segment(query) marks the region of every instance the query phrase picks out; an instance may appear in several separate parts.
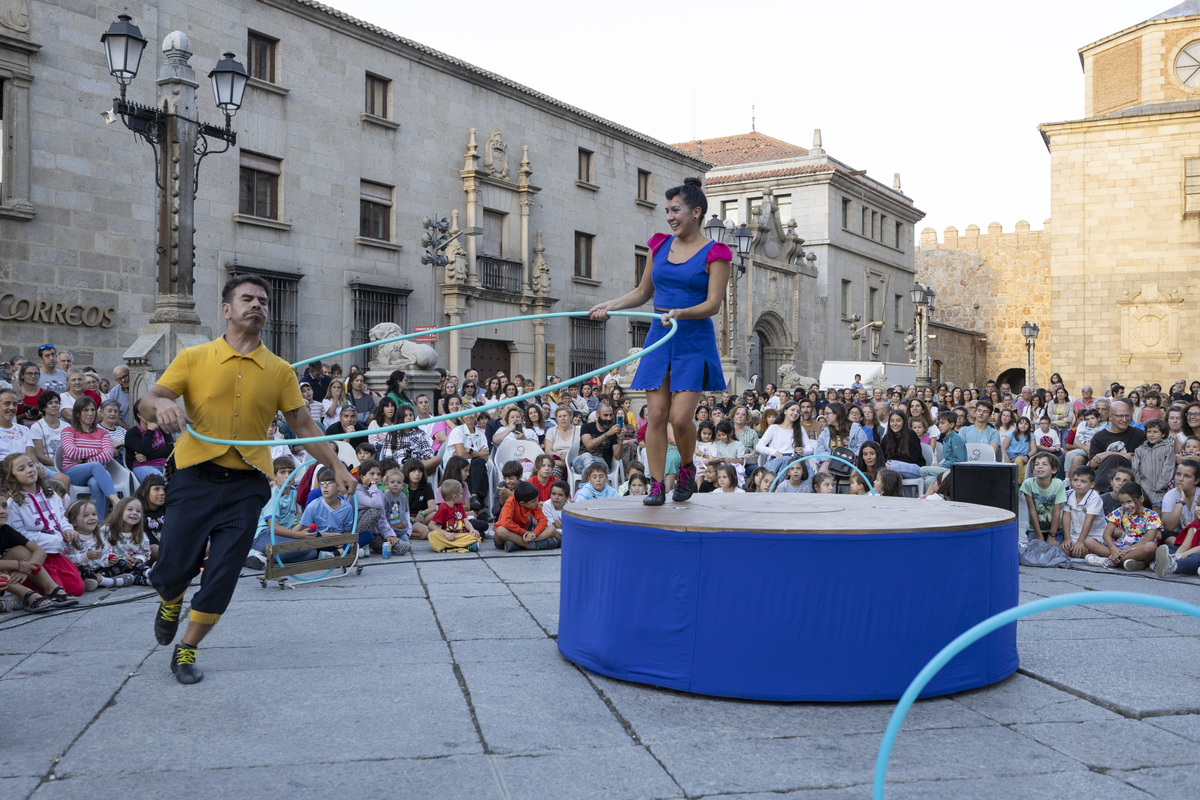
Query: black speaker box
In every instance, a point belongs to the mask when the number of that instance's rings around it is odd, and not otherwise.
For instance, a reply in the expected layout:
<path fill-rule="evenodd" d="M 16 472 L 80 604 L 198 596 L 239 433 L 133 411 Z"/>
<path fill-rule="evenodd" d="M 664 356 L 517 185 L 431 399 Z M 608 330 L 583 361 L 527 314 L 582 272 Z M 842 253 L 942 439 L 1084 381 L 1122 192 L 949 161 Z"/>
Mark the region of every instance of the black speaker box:
<path fill-rule="evenodd" d="M 963 462 L 951 465 L 951 500 L 978 504 L 1008 510 L 1018 516 L 1019 488 L 1016 480 L 1017 474 L 1016 464 L 987 462 Z"/>

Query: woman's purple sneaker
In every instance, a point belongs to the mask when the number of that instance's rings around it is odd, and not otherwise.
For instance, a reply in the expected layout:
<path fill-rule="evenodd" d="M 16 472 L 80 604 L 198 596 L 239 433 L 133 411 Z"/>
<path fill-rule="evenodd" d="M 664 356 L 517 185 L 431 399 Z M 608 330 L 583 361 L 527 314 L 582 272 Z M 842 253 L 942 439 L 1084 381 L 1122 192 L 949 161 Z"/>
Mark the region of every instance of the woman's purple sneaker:
<path fill-rule="evenodd" d="M 652 480 L 650 484 L 648 492 L 643 501 L 644 505 L 649 506 L 662 506 L 665 502 L 665 488 L 662 481 Z"/>
<path fill-rule="evenodd" d="M 696 488 L 695 482 L 696 472 L 694 466 L 690 464 L 680 468 L 678 472 L 676 485 L 673 494 L 673 500 L 676 502 L 684 502 L 690 499 Z"/>

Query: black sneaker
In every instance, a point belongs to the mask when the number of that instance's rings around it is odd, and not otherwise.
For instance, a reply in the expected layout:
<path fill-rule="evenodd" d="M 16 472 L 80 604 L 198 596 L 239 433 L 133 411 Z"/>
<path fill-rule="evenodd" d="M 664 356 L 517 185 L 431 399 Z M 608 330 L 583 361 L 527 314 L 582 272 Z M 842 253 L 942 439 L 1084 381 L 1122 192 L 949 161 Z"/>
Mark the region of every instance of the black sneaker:
<path fill-rule="evenodd" d="M 665 502 L 665 485 L 660 481 L 652 480 L 650 484 L 648 492 L 642 503 L 647 506 L 662 506 Z"/>
<path fill-rule="evenodd" d="M 182 607 L 182 602 L 171 604 L 161 603 L 155 617 L 154 626 L 155 637 L 159 645 L 169 645 L 175 638 L 179 623 L 179 619 Z"/>
<path fill-rule="evenodd" d="M 197 651 L 194 646 L 181 643 L 176 646 L 171 663 L 171 669 L 178 682 L 185 684 L 191 684 L 198 683 L 203 677 L 203 673 L 195 664 Z"/>
<path fill-rule="evenodd" d="M 695 482 L 695 478 L 696 474 L 694 466 L 690 464 L 680 468 L 677 476 L 677 480 L 673 494 L 673 500 L 676 502 L 684 502 L 690 499 L 696 489 Z"/>

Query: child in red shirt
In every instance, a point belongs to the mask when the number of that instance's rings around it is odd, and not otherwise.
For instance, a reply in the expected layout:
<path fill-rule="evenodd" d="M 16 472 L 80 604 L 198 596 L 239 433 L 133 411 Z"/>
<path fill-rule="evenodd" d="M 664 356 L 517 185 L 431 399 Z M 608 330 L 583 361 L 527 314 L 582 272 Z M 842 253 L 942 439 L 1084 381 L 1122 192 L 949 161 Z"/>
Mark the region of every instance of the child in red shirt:
<path fill-rule="evenodd" d="M 548 455 L 543 454 L 537 457 L 534 462 L 534 472 L 529 481 L 537 490 L 539 503 L 543 503 L 550 499 L 550 490 L 556 479 L 553 474 L 554 464 L 553 459 Z"/>
<path fill-rule="evenodd" d="M 503 547 L 506 552 L 512 552 L 518 548 L 529 549 L 549 549 L 559 546 L 559 541 L 548 526 L 546 518 L 541 509 L 537 488 L 530 482 L 522 481 L 515 487 L 512 497 L 506 502 L 496 523 L 494 540 L 497 548 Z"/>
<path fill-rule="evenodd" d="M 439 486 L 443 500 L 431 519 L 428 540 L 432 549 L 436 552 L 477 552 L 480 538 L 470 523 L 465 505 L 463 503 L 463 486 L 458 480 L 447 479 Z"/>

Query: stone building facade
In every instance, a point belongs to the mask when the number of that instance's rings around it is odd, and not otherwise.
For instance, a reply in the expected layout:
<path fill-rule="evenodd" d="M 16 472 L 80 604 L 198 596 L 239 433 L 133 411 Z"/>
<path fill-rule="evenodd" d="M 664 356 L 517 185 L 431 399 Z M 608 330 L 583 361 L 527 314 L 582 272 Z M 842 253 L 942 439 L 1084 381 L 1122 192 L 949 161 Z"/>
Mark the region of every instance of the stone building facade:
<path fill-rule="evenodd" d="M 1028 383 L 1026 345 L 1020 328 L 1026 320 L 1040 327 L 1035 354 L 1034 382 L 1044 386 L 1052 368 L 1048 342 L 1053 327 L 1050 296 L 1045 287 L 1050 283 L 1049 245 L 1050 225 L 1047 219 L 1043 230 L 1031 230 L 1028 221 L 1017 221 L 1014 231 L 1004 232 L 1000 223 L 991 223 L 983 234 L 977 225 L 969 225 L 961 236 L 955 227 L 945 229 L 941 243 L 932 227 L 923 229 L 916 255 L 917 281 L 933 288 L 936 294 L 933 322 L 973 331 L 986 342 L 986 356 L 981 377 L 944 361 L 940 354 L 961 365 L 957 355 L 943 347 L 941 341 L 931 345 L 935 376 L 962 385 L 980 385 L 989 378 L 1018 387 Z"/>
<path fill-rule="evenodd" d="M 1189 0 L 1159 15 L 1080 48 L 1084 82 L 1084 118 L 1039 126 L 1051 156 L 1053 225 L 1049 233 L 1051 329 L 1049 349 L 1053 364 L 1072 388 L 1088 382 L 1100 387 L 1115 379 L 1128 385 L 1146 380 L 1170 384 L 1175 378 L 1200 375 L 1200 351 L 1187 345 L 1200 311 L 1200 281 L 1195 270 L 1200 252 L 1200 1 Z"/>
<path fill-rule="evenodd" d="M 194 51 L 200 119 L 220 124 L 205 75 L 223 51 L 233 50 L 252 75 L 235 125 L 238 146 L 202 161 L 196 205 L 195 308 L 212 335 L 221 332 L 218 287 L 233 273 L 264 274 L 275 290 L 267 343 L 290 361 L 366 341 L 371 326 L 386 320 L 410 328 L 588 308 L 629 289 L 646 239 L 663 227 L 661 191 L 709 168 L 694 155 L 309 0 L 167 0 L 129 9 L 148 41 L 138 78 L 128 87 L 130 101 L 156 105 L 155 77 L 165 60 L 159 45 L 171 30 L 184 30 Z M 101 120 L 118 89 L 106 66 L 99 36 L 127 6 L 81 0 L 67 4 L 42 0 L 0 0 L 0 106 L 5 144 L 0 169 L 0 337 L 8 357 L 47 341 L 74 352 L 77 363 L 112 368 L 146 325 L 155 309 L 157 204 L 152 150 L 122 127 Z M 552 318 L 465 330 L 437 341 L 441 365 L 462 372 L 470 363 L 538 378 L 602 365 L 624 355 L 640 333 L 624 319 L 601 324 Z M 483 235 L 459 239 L 451 270 L 421 264 L 422 217 L 452 217 L 459 228 L 481 227 Z"/>
<path fill-rule="evenodd" d="M 924 215 L 900 189 L 898 175 L 889 187 L 827 154 L 817 130 L 812 148 L 804 148 L 756 132 L 677 145 L 714 165 L 705 180 L 710 212 L 725 221 L 728 236 L 739 223 L 746 223 L 755 234 L 745 276 L 738 280 L 737 297 L 727 299 L 726 310 L 736 309 L 738 335 L 730 358 L 740 376 L 760 374 L 760 383 L 777 381 L 779 367 L 789 362 L 805 376 L 818 376 L 823 360 L 909 361 L 903 338 L 915 320 L 908 292 L 914 280 L 914 226 Z"/>

